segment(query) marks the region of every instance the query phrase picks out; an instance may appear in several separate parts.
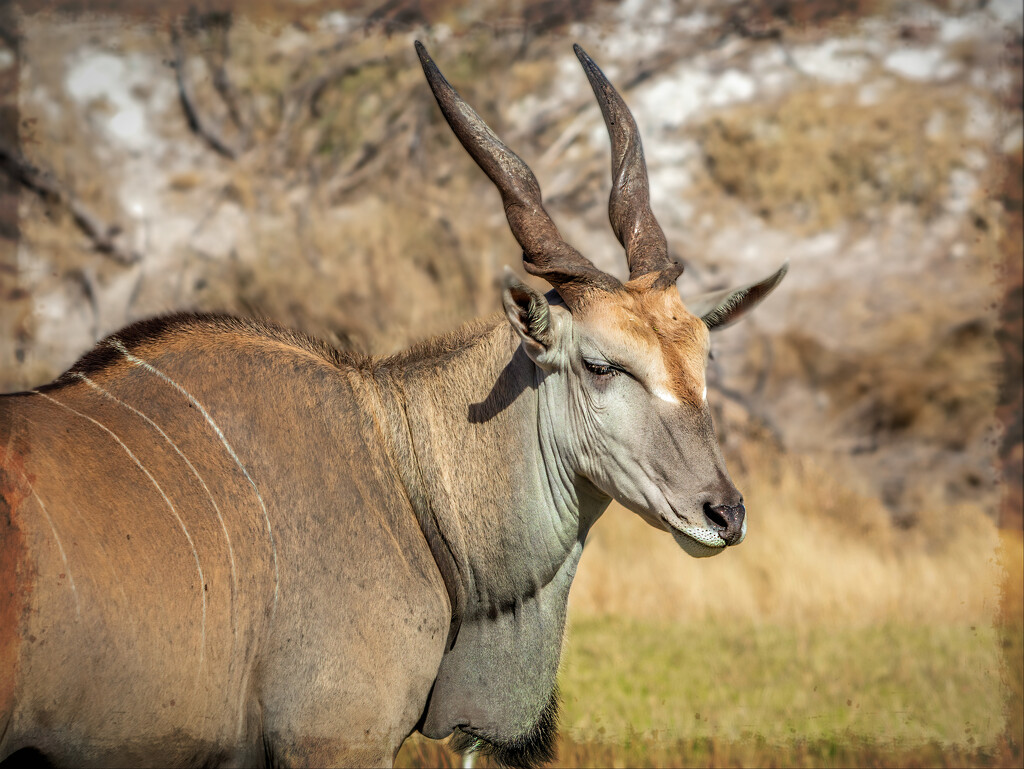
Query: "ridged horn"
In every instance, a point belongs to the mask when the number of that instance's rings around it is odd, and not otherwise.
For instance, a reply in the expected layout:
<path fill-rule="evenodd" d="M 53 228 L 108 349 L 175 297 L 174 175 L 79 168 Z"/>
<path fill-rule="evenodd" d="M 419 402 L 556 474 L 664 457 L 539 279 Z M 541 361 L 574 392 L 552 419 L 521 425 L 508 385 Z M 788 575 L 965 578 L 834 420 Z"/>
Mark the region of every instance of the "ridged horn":
<path fill-rule="evenodd" d="M 587 293 L 594 290 L 615 291 L 623 288 L 618 280 L 597 268 L 573 247 L 564 241 L 550 217 L 543 207 L 539 184 L 529 167 L 505 145 L 447 81 L 420 42 L 416 40 L 415 47 L 430 87 L 445 118 L 462 145 L 499 190 L 510 229 L 523 250 L 524 266 L 528 272 L 543 278 L 555 288 L 570 307 L 579 306 Z"/>
<path fill-rule="evenodd" d="M 584 69 L 600 107 L 607 127 L 611 144 L 612 187 L 609 199 L 609 220 L 618 239 L 625 249 L 631 280 L 653 272 L 659 274 L 654 286 L 673 285 L 683 270 L 682 265 L 669 258 L 667 240 L 651 209 L 648 176 L 639 131 L 632 115 L 624 101 L 597 65 L 577 43 L 574 50 Z"/>

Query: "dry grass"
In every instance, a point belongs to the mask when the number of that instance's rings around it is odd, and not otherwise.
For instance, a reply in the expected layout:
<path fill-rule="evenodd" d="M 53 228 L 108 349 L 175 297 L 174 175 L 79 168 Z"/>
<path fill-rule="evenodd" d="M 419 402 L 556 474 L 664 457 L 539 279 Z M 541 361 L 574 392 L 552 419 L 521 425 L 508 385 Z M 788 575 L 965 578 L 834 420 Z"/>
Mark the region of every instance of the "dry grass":
<path fill-rule="evenodd" d="M 786 329 L 773 331 L 745 349 L 741 377 L 728 379 L 733 387 L 765 382 L 759 396 L 790 448 L 800 451 L 833 450 L 851 455 L 849 465 L 829 469 L 849 478 L 853 468 L 901 521 L 929 520 L 931 511 L 969 502 L 994 509 L 997 491 L 993 469 L 996 449 L 996 406 L 1001 388 L 997 277 L 1003 226 L 1002 215 L 981 204 L 960 235 L 970 246 L 955 264 L 941 270 L 924 267 L 912 250 L 860 266 L 848 259 L 831 259 L 828 268 L 851 279 L 837 277 L 807 293 L 790 310 L 795 318 Z M 793 393 L 802 387 L 816 405 L 811 409 Z M 864 270 L 875 277 L 865 281 Z"/>
<path fill-rule="evenodd" d="M 851 431 L 872 433 L 890 440 L 910 434 L 921 440 L 955 451 L 963 450 L 978 432 L 991 425 L 996 401 L 998 352 L 994 335 L 994 319 L 976 312 L 969 318 L 959 309 L 920 301 L 908 284 L 907 301 L 914 311 L 878 320 L 875 334 L 882 343 L 874 350 L 829 349 L 807 333 L 795 331 L 775 336 L 776 367 L 772 373 L 781 382 L 793 374 L 809 377 L 828 395 L 833 413 Z"/>
<path fill-rule="evenodd" d="M 828 229 L 841 222 L 858 221 L 893 203 L 911 203 L 926 219 L 938 213 L 948 198 L 951 172 L 962 165 L 972 142 L 964 140 L 968 109 L 960 92 L 944 92 L 941 87 L 891 83 L 877 101 L 865 98 L 861 87 L 814 87 L 789 92 L 776 102 L 741 105 L 722 111 L 698 129 L 712 181 L 776 225 L 795 227 L 804 232 Z"/>
<path fill-rule="evenodd" d="M 991 623 L 997 607 L 999 566 L 995 559 L 998 541 L 995 525 L 982 509 L 969 506 L 928 511 L 920 517 L 928 522 L 911 529 L 897 529 L 879 500 L 858 495 L 835 476 L 809 460 L 774 454 L 768 446 L 750 443 L 742 448 L 736 480 L 746 498 L 750 517 L 748 540 L 735 550 L 712 559 L 696 561 L 682 556 L 673 542 L 615 505 L 594 529 L 583 558 L 570 601 L 573 617 L 617 614 L 645 621 L 689 622 L 706 620 L 768 622 L 797 627 L 825 624 L 870 625 L 896 618 L 913 623 Z"/>
<path fill-rule="evenodd" d="M 1008 739 L 1020 749 L 1024 742 L 1024 535 L 1019 531 L 1003 530 L 1001 534 L 999 560 L 1003 568 L 999 621 L 1000 644 L 1003 654 L 1002 680 L 1005 696 L 1006 731 Z"/>
<path fill-rule="evenodd" d="M 702 562 L 683 557 L 672 542 L 622 509 L 613 509 L 593 532 L 570 600 L 571 628 L 562 675 L 567 734 L 560 760 L 563 765 L 698 766 L 766 765 L 993 766 L 1018 764 L 1021 731 L 1024 552 L 1019 533 L 998 531 L 982 509 L 968 506 L 930 510 L 918 518 L 929 522 L 909 529 L 896 528 L 880 502 L 847 489 L 837 476 L 806 460 L 775 454 L 767 444 L 750 440 L 731 461 L 753 516 L 748 540 L 733 552 Z"/>

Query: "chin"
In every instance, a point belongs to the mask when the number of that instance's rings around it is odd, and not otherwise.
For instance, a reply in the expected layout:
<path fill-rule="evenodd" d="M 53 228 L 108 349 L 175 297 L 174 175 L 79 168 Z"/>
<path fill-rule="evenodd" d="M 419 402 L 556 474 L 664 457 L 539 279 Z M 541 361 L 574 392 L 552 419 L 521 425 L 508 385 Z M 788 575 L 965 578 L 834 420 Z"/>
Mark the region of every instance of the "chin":
<path fill-rule="evenodd" d="M 688 536 L 680 532 L 672 531 L 672 536 L 680 547 L 689 555 L 696 558 L 705 558 L 714 556 L 723 552 L 727 549 L 724 545 L 718 546 L 712 546 L 703 544 Z"/>

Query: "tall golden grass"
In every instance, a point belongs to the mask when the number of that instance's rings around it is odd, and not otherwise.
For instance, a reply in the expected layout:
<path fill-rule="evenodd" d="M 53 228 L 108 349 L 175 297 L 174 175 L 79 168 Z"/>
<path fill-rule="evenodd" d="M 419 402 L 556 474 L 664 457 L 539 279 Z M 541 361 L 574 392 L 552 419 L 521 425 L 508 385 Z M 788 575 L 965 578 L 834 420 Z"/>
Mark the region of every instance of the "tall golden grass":
<path fill-rule="evenodd" d="M 740 451 L 742 470 L 733 474 L 747 501 L 748 537 L 742 545 L 715 558 L 698 560 L 683 557 L 674 542 L 615 504 L 596 525 L 587 544 L 570 599 L 572 617 L 614 614 L 649 621 L 737 620 L 798 626 L 818 623 L 864 625 L 898 619 L 905 622 L 991 624 L 998 608 L 1000 565 L 997 558 L 998 534 L 992 519 L 981 508 L 969 505 L 927 511 L 916 528 L 896 529 L 881 502 L 848 489 L 840 478 L 810 459 L 778 454 L 764 444 L 748 443 Z"/>

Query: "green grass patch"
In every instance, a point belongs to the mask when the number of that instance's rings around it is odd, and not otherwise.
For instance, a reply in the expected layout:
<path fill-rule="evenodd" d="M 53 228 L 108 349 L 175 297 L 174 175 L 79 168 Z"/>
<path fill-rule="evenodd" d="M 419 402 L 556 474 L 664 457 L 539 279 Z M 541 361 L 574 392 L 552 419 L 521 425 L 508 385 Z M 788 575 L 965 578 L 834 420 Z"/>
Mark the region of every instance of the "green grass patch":
<path fill-rule="evenodd" d="M 564 703 L 556 766 L 701 767 L 780 766 L 803 767 L 996 767 L 1021 765 L 1021 747 L 1011 720 L 1018 716 L 1006 704 L 1016 696 L 1006 681 L 1020 679 L 1020 661 L 1011 654 L 1021 647 L 1024 630 L 1017 619 L 998 628 L 892 622 L 865 626 L 790 626 L 723 621 L 688 624 L 644 622 L 613 616 L 577 617 L 570 625 L 560 677 Z M 444 743 L 413 735 L 396 759 L 396 767 L 459 766 L 460 760 Z M 476 763 L 481 769 L 494 765 L 484 757 Z"/>
<path fill-rule="evenodd" d="M 556 759 L 551 766 L 568 767 L 750 767 L 792 767 L 812 769 L 832 767 L 898 767 L 902 769 L 979 768 L 1012 767 L 1021 765 L 1020 746 L 1001 739 L 992 746 L 973 748 L 928 743 L 917 745 L 895 745 L 860 739 L 799 741 L 776 747 L 759 738 L 737 741 L 700 738 L 653 742 L 637 739 L 618 744 L 606 742 L 577 742 L 564 736 L 559 739 Z M 462 761 L 445 743 L 414 735 L 403 746 L 396 759 L 395 769 L 411 769 L 415 767 L 459 767 Z M 488 769 L 497 765 L 486 757 L 479 757 L 475 764 L 478 769 Z"/>
<path fill-rule="evenodd" d="M 564 697 L 563 730 L 576 743 L 611 742 L 627 747 L 632 742 L 686 741 L 758 739 L 775 745 L 809 742 L 825 745 L 867 739 L 878 745 L 993 745 L 1006 728 L 998 632 L 992 627 L 926 626 L 893 623 L 861 627 L 792 627 L 738 623 L 652 624 L 615 617 L 577 618 L 570 628 L 560 680 Z"/>

